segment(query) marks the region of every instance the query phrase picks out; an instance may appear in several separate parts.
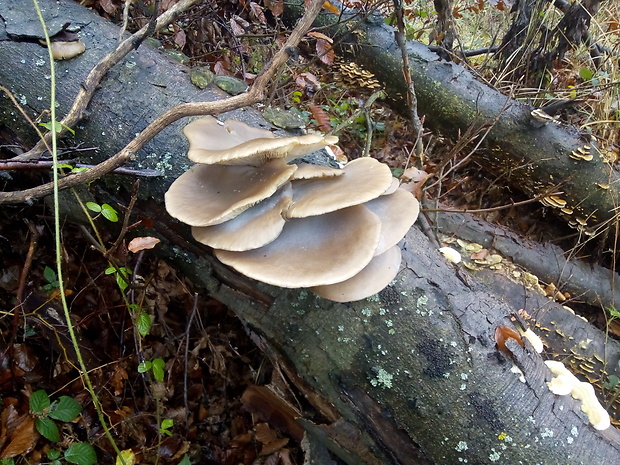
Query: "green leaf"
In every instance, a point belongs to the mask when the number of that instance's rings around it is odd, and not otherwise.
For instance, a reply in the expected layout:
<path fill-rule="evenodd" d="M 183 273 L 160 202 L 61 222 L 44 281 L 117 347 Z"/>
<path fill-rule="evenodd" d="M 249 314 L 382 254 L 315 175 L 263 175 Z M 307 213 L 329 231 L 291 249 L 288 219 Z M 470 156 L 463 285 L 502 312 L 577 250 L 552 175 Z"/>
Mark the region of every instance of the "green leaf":
<path fill-rule="evenodd" d="M 35 426 L 38 432 L 47 439 L 53 442 L 57 442 L 60 440 L 60 436 L 58 428 L 55 422 L 51 418 L 46 417 L 42 418 L 35 418 Z"/>
<path fill-rule="evenodd" d="M 591 70 L 587 68 L 580 68 L 579 72 L 579 76 L 585 81 L 589 81 L 593 78 L 594 74 L 595 73 Z"/>
<path fill-rule="evenodd" d="M 131 270 L 128 269 L 124 267 L 121 267 L 116 274 L 116 278 L 117 284 L 121 290 L 122 291 L 123 291 L 128 287 L 129 275 L 131 274 Z"/>
<path fill-rule="evenodd" d="M 55 460 L 61 457 L 61 453 L 59 450 L 53 449 L 49 449 L 46 454 L 49 460 Z"/>
<path fill-rule="evenodd" d="M 405 169 L 398 167 L 392 169 L 392 176 L 396 178 L 398 178 L 403 175 Z"/>
<path fill-rule="evenodd" d="M 48 266 L 46 266 L 43 273 L 44 277 L 48 283 L 52 284 L 54 283 L 58 283 L 57 276 L 56 272 L 51 268 Z"/>
<path fill-rule="evenodd" d="M 51 402 L 49 397 L 45 390 L 40 390 L 33 393 L 30 397 L 29 404 L 30 410 L 34 413 L 40 414 L 50 407 Z"/>
<path fill-rule="evenodd" d="M 80 413 L 82 409 L 81 405 L 74 399 L 70 397 L 66 396 L 62 396 L 59 400 L 50 411 L 49 416 L 55 419 L 66 422 L 70 422 L 76 419 Z"/>
<path fill-rule="evenodd" d="M 115 465 L 131 465 L 135 464 L 136 460 L 136 458 L 134 452 L 130 449 L 126 450 L 120 451 L 120 453 L 116 458 Z"/>
<path fill-rule="evenodd" d="M 101 207 L 101 212 L 103 216 L 107 219 L 112 222 L 118 222 L 118 214 L 116 210 L 111 206 L 108 204 L 103 204 Z"/>
<path fill-rule="evenodd" d="M 172 427 L 174 423 L 175 422 L 171 419 L 163 419 L 161 423 L 161 428 L 164 429 L 168 429 Z"/>
<path fill-rule="evenodd" d="M 60 133 L 62 129 L 63 128 L 70 132 L 70 133 L 74 135 L 75 131 L 69 127 L 64 125 L 57 121 L 56 121 L 54 125 L 56 133 Z M 52 122 L 51 121 L 46 123 L 40 122 L 39 125 L 50 131 L 51 131 L 52 126 Z"/>
<path fill-rule="evenodd" d="M 187 454 L 183 456 L 183 458 L 179 463 L 178 465 L 191 465 L 191 462 Z"/>
<path fill-rule="evenodd" d="M 140 312 L 136 321 L 138 331 L 141 336 L 144 337 L 149 334 L 152 323 L 151 318 L 149 314 L 144 312 Z"/>
<path fill-rule="evenodd" d="M 139 364 L 137 369 L 139 373 L 144 373 L 150 370 L 152 366 L 152 363 L 149 361 L 144 361 Z"/>
<path fill-rule="evenodd" d="M 8 458 L 4 459 L 0 459 L 0 465 L 14 465 L 14 459 L 12 458 Z"/>
<path fill-rule="evenodd" d="M 104 272 L 106 275 L 110 275 L 111 274 L 116 273 L 117 269 L 115 268 L 117 267 L 111 266 L 107 268 L 106 269 Z"/>
<path fill-rule="evenodd" d="M 603 386 L 605 389 L 612 390 L 616 388 L 620 382 L 620 378 L 618 376 L 614 375 L 609 375 L 608 380 Z"/>
<path fill-rule="evenodd" d="M 61 132 L 62 128 L 62 126 L 59 122 L 55 122 L 55 123 L 53 126 L 51 120 L 50 122 L 40 122 L 39 125 L 50 131 L 52 130 L 52 126 L 56 127 L 55 128 L 56 133 L 57 133 Z"/>
<path fill-rule="evenodd" d="M 156 380 L 160 382 L 164 382 L 164 372 L 165 362 L 160 358 L 158 358 L 152 361 L 152 368 L 153 374 Z"/>
<path fill-rule="evenodd" d="M 97 462 L 97 458 L 96 453 L 94 449 L 90 444 L 82 442 L 78 442 L 73 444 L 65 451 L 64 456 L 67 462 L 73 463 L 79 465 L 92 465 Z"/>
<path fill-rule="evenodd" d="M 90 210 L 94 212 L 99 213 L 102 211 L 102 207 L 98 204 L 94 202 L 86 202 L 86 207 Z"/>

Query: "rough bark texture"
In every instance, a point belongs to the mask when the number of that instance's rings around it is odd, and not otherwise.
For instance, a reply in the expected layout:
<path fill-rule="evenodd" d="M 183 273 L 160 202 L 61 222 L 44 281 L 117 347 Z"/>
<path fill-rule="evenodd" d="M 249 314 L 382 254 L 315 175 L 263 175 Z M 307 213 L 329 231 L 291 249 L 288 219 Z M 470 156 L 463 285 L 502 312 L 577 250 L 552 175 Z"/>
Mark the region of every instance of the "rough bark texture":
<path fill-rule="evenodd" d="M 418 100 L 418 114 L 425 117 L 425 126 L 455 138 L 471 127 L 483 130 L 491 126 L 482 149 L 475 152 L 475 156 L 482 167 L 533 197 L 552 191 L 563 191 L 561 196 L 574 211 L 572 217 L 587 219 L 589 227 L 613 219 L 618 202 L 617 172 L 604 162 L 590 136 L 567 126 L 551 123 L 542 125 L 531 117 L 531 105 L 511 99 L 477 80 L 463 66 L 441 60 L 423 44 L 410 41 L 408 45 L 410 69 Z M 394 40 L 394 29 L 384 24 L 382 17 L 372 16 L 362 19 L 353 12 L 338 16 L 325 12 L 318 17 L 318 22 L 334 39 L 338 51 L 376 75 L 376 79 L 383 84 L 395 109 L 408 117 L 408 109 L 402 104 L 406 89 L 401 70 L 401 54 Z M 585 145 L 593 147 L 594 159 L 588 162 L 571 158 L 570 154 Z M 299 8 L 290 6 L 287 11 L 291 19 L 299 14 Z"/>
<path fill-rule="evenodd" d="M 508 315 L 520 308 L 538 316 L 543 311 L 526 300 L 514 304 L 493 293 L 502 286 L 482 283 L 444 260 L 415 226 L 402 242 L 404 264 L 395 282 L 375 297 L 351 304 L 336 304 L 319 298 L 306 291 L 281 289 L 248 280 L 216 262 L 207 249 L 194 244 L 188 228 L 169 219 L 162 205 L 163 195 L 172 178 L 188 165 L 185 155 L 186 145 L 176 124 L 154 140 L 138 157 L 135 164 L 161 169 L 166 176 L 143 183 L 136 213 L 157 219 L 150 233 L 165 238 L 159 252 L 237 313 L 257 342 L 297 380 L 313 403 L 335 422 L 329 429 L 302 423 L 350 463 L 378 464 L 463 463 L 489 464 L 571 464 L 620 463 L 620 434 L 614 427 L 602 432 L 592 429 L 575 399 L 553 395 L 544 383 L 551 377 L 540 356 L 530 348 L 508 343 L 515 361 L 525 374 L 525 384 L 509 371 L 512 363 L 495 348 L 494 333 L 498 324 L 511 325 Z M 112 154 L 158 113 L 180 101 L 221 97 L 212 90 L 201 92 L 192 88 L 183 69 L 147 47 L 142 47 L 108 75 L 77 138 L 100 148 L 94 159 Z M 62 22 L 82 23 L 88 53 L 58 66 L 60 110 L 66 108 L 82 78 L 96 59 L 113 44 L 117 29 L 73 2 L 40 2 Z M 31 42 L 4 40 L 0 49 L 0 81 L 26 102 L 33 116 L 47 106 L 47 90 L 45 50 Z M 602 341 L 604 336 L 575 317 L 575 339 L 564 341 L 564 350 L 588 338 Z M 18 133 L 24 125 L 3 98 L 2 121 Z M 100 189 L 101 201 L 127 200 L 125 192 L 114 183 Z M 0 13 L 9 31 L 12 15 L 18 4 L 0 0 Z M 248 110 L 228 116 L 260 123 L 255 113 Z M 618 345 L 610 341 L 606 353 L 619 354 Z M 547 308 L 556 309 L 561 308 L 549 302 Z M 63 206 L 71 207 L 67 196 Z M 456 107 L 449 112 L 457 117 Z"/>

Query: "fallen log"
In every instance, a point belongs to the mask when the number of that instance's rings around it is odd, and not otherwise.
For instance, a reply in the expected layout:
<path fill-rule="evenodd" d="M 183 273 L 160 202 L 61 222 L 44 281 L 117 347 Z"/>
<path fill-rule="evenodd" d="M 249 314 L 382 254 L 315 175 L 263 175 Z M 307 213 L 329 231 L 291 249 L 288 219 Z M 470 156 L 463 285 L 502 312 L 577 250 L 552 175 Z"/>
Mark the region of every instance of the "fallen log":
<path fill-rule="evenodd" d="M 573 127 L 553 122 L 542 123 L 532 115 L 533 107 L 528 103 L 511 99 L 479 80 L 463 66 L 443 60 L 426 45 L 413 41 L 407 41 L 411 76 L 416 91 L 419 117 L 425 117 L 425 126 L 435 131 L 456 139 L 470 129 L 485 137 L 482 149 L 474 151 L 474 156 L 483 169 L 495 177 L 502 176 L 506 182 L 534 198 L 560 191 L 557 202 L 551 201 L 551 206 L 570 223 L 593 235 L 615 218 L 619 198 L 617 170 L 611 166 L 590 135 Z M 394 109 L 407 117 L 409 111 L 403 103 L 407 91 L 402 73 L 401 53 L 394 39 L 395 29 L 385 24 L 381 16 L 373 14 L 368 16 L 352 9 L 345 9 L 340 16 L 323 10 L 315 22 L 333 39 L 336 52 L 372 73 L 377 81 L 382 84 Z M 290 21 L 299 16 L 303 1 L 287 2 L 286 17 Z"/>
<path fill-rule="evenodd" d="M 590 425 L 578 402 L 569 396 L 554 396 L 545 384 L 552 376 L 540 357 L 527 342 L 524 348 L 509 340 L 506 344 L 512 356 L 497 350 L 494 337 L 497 326 L 513 324 L 508 316 L 518 310 L 487 286 L 444 260 L 415 226 L 402 243 L 404 264 L 395 282 L 373 298 L 348 304 L 337 304 L 317 297 L 305 290 L 280 289 L 247 279 L 215 261 L 208 248 L 195 245 L 188 228 L 173 221 L 165 212 L 161 199 L 171 181 L 189 165 L 185 156 L 187 145 L 180 135 L 180 125 L 174 125 L 152 141 L 149 147 L 137 154 L 136 165 L 161 170 L 165 176 L 143 182 L 135 213 L 157 219 L 149 233 L 166 239 L 158 252 L 237 313 L 260 347 L 287 371 L 317 408 L 335 423 L 330 428 L 301 421 L 310 435 L 323 436 L 326 443 L 350 463 L 412 464 L 417 463 L 524 463 L 567 464 L 620 462 L 620 435 L 614 427 L 600 432 Z M 86 163 L 114 154 L 154 115 L 182 100 L 223 97 L 218 92 L 193 90 L 184 68 L 173 64 L 148 47 L 142 47 L 108 75 L 76 137 L 98 147 L 98 153 L 83 157 Z M 0 78 L 36 115 L 46 107 L 48 81 L 29 67 L 45 58 L 45 51 L 30 41 L 14 40 L 7 34 L 0 50 Z M 111 47 L 118 33 L 117 29 L 73 2 L 41 2 L 60 21 L 80 22 L 88 50 L 103 55 L 106 43 Z M 58 95 L 60 109 L 66 109 L 89 66 L 86 54 L 61 64 L 58 87 L 66 91 Z M 127 203 L 126 183 L 111 176 L 90 193 L 109 203 Z M 2 122 L 16 133 L 26 133 L 15 119 L 14 111 L 4 98 L 2 102 Z M 264 125 L 253 110 L 226 115 Z M 20 2 L 10 3 L 10 13 L 0 1 L 0 12 L 9 31 L 11 16 Z M 510 356 L 524 374 L 524 384 L 511 370 Z M 10 78 L 19 74 L 26 76 L 29 86 Z M 590 327 L 588 334 L 602 341 L 604 335 Z M 72 204 L 67 196 L 62 202 L 67 212 Z M 352 430 L 358 433 L 355 440 L 345 433 Z M 617 345 L 609 341 L 609 350 L 618 351 Z"/>

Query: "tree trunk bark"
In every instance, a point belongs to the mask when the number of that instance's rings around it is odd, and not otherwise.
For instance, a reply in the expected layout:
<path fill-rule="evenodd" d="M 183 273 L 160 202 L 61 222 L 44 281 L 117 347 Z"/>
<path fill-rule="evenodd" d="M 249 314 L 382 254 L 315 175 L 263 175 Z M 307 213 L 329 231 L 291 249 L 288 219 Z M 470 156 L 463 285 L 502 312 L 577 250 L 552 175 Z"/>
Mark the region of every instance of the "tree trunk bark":
<path fill-rule="evenodd" d="M 189 165 L 185 155 L 187 145 L 180 134 L 180 125 L 173 125 L 153 140 L 149 147 L 137 154 L 136 166 L 160 169 L 164 176 L 142 183 L 135 214 L 157 219 L 148 234 L 165 238 L 158 252 L 237 313 L 259 345 L 297 381 L 313 404 L 335 422 L 330 428 L 300 420 L 311 435 L 323 436 L 331 448 L 350 463 L 378 464 L 465 463 L 492 464 L 543 463 L 547 464 L 620 463 L 620 434 L 614 427 L 600 432 L 591 427 L 575 399 L 553 395 L 545 384 L 551 377 L 541 358 L 527 342 L 524 348 L 508 341 L 514 363 L 524 372 L 525 384 L 511 371 L 511 361 L 495 347 L 494 334 L 498 325 L 513 326 L 508 316 L 522 308 L 539 319 L 551 311 L 566 311 L 551 302 L 544 308 L 532 307 L 528 299 L 515 304 L 494 292 L 498 285 L 483 284 L 466 271 L 447 263 L 415 226 L 402 242 L 403 266 L 396 280 L 379 294 L 363 301 L 339 305 L 302 290 L 280 289 L 245 278 L 215 261 L 209 249 L 194 244 L 188 227 L 176 223 L 164 212 L 163 195 L 172 180 Z M 90 108 L 89 117 L 76 132 L 76 138 L 100 149 L 82 161 L 95 161 L 116 152 L 157 114 L 181 101 L 222 98 L 214 90 L 198 91 L 189 82 L 185 68 L 173 64 L 157 52 L 143 45 L 109 74 Z M 46 51 L 37 44 L 20 39 L 15 17 L 21 6 L 25 16 L 33 14 L 19 2 L 0 0 L 0 11 L 6 30 L 0 49 L 0 79 L 35 116 L 48 105 L 48 81 L 45 76 Z M 118 29 L 75 3 L 41 1 L 46 13 L 62 24 L 68 21 L 82 25 L 81 37 L 87 42 L 87 54 L 58 65 L 58 98 L 61 111 L 67 108 L 78 86 L 94 62 L 113 45 Z M 568 351 L 589 339 L 603 341 L 605 336 L 571 314 L 562 317 L 575 325 L 574 339 L 566 338 L 560 348 Z M 111 176 L 95 193 L 108 203 L 127 201 L 126 181 Z M 7 99 L 1 99 L 3 123 L 19 135 L 27 132 Z M 264 125 L 253 110 L 224 115 Z M 611 340 L 606 349 L 610 361 L 617 362 L 620 348 Z M 63 196 L 63 206 L 69 211 L 71 199 Z M 357 439 L 350 439 L 351 425 L 358 433 Z"/>

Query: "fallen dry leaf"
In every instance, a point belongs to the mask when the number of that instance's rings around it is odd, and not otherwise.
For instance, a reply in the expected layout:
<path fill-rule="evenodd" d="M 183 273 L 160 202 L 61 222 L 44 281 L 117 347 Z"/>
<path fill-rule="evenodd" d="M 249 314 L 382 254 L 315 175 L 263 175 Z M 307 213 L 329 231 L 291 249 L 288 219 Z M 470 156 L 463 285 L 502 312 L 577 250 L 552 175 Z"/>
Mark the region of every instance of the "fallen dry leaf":
<path fill-rule="evenodd" d="M 159 239 L 152 237 L 147 236 L 145 237 L 137 237 L 131 240 L 128 246 L 128 250 L 134 253 L 142 250 L 151 249 L 155 247 L 160 241 Z"/>
<path fill-rule="evenodd" d="M 39 436 L 35 429 L 34 420 L 29 414 L 23 414 L 12 422 L 14 429 L 7 425 L 7 436 L 8 440 L 6 445 L 0 453 L 0 459 L 5 459 L 29 453 L 35 445 Z M 11 405 L 9 408 L 13 408 Z"/>

